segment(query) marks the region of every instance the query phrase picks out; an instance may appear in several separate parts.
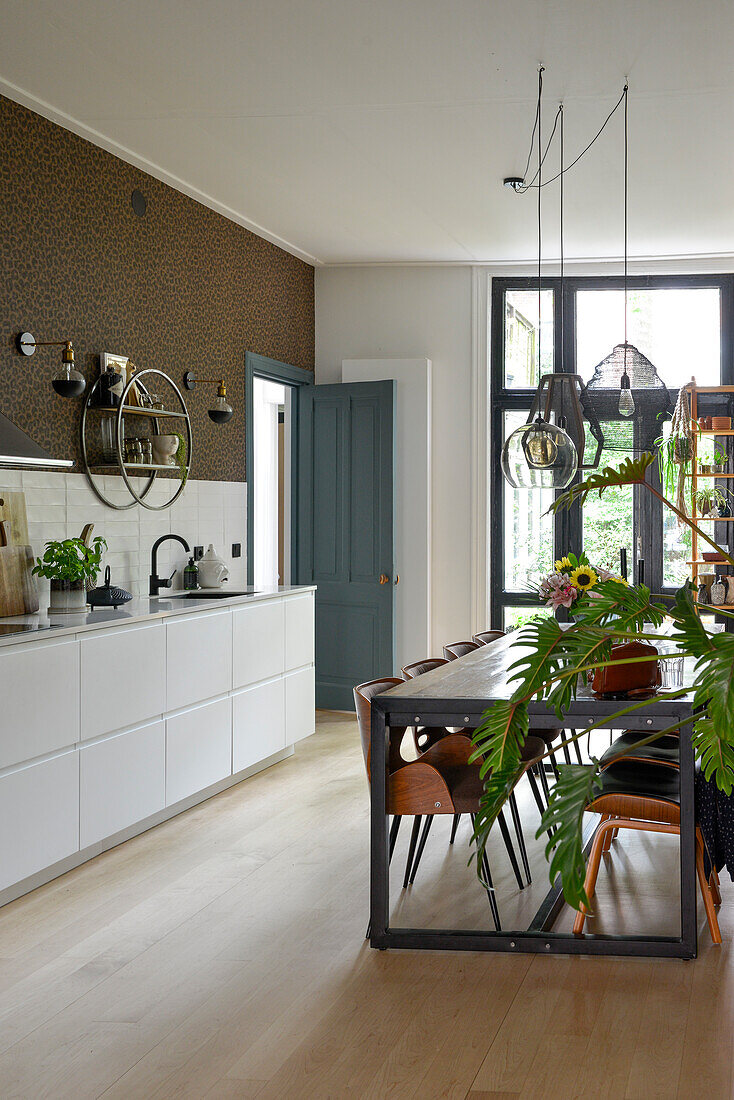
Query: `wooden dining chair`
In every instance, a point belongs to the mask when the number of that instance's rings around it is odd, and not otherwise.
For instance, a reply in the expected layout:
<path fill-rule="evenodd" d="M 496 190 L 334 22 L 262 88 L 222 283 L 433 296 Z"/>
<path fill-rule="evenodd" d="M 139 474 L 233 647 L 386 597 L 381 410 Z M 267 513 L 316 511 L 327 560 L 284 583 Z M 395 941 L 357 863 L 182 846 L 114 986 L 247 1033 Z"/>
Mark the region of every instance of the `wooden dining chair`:
<path fill-rule="evenodd" d="M 479 648 L 479 644 L 473 641 L 459 641 L 444 646 L 443 651 L 444 657 L 449 661 L 457 659 Z"/>
<path fill-rule="evenodd" d="M 405 680 L 409 680 L 424 674 L 449 663 L 448 658 L 427 658 L 423 660 L 414 662 L 403 667 L 401 671 Z"/>
<path fill-rule="evenodd" d="M 414 816 L 420 828 L 420 819 L 425 817 L 426 821 L 408 881 L 413 882 L 434 816 L 467 813 L 473 816 L 478 810 L 484 787 L 479 764 L 469 762 L 474 748 L 469 738 L 461 734 L 448 734 L 425 752 L 416 761 L 405 762 L 400 754 L 399 747 L 404 731 L 401 727 L 391 727 L 388 754 L 388 812 L 398 817 Z M 391 677 L 354 687 L 354 696 L 367 775 L 371 783 L 370 755 L 371 749 L 371 700 L 376 695 L 400 682 Z M 481 861 L 495 928 L 501 931 L 499 914 L 486 851 Z M 519 883 L 521 882 L 507 827 L 500 814 L 498 823 Z M 528 763 L 544 751 L 543 743 L 527 737 L 525 745 Z M 418 833 L 414 822 L 411 847 Z"/>
<path fill-rule="evenodd" d="M 399 751 L 405 728 L 391 726 L 388 749 L 388 777 L 387 812 L 394 815 L 390 835 L 390 855 L 394 847 L 393 834 L 397 837 L 396 819 L 400 821 L 403 816 L 413 816 L 414 820 L 403 887 L 407 887 L 421 821 L 424 816 L 432 818 L 438 814 L 453 814 L 460 811 L 476 813 L 483 785 L 477 765 L 469 765 L 465 736 L 449 734 L 415 761 L 405 762 Z M 404 681 L 390 677 L 358 685 L 353 692 L 368 782 L 371 786 L 371 700 L 377 695 Z M 499 913 L 486 852 L 481 862 L 495 929 L 501 930 Z M 449 783 L 453 785 L 453 797 Z"/>
<path fill-rule="evenodd" d="M 472 635 L 472 637 L 474 642 L 481 646 L 487 645 L 499 638 L 507 636 L 505 630 L 486 630 Z"/>
<path fill-rule="evenodd" d="M 680 835 L 680 797 L 679 770 L 668 763 L 652 763 L 647 760 L 608 763 L 601 774 L 602 790 L 587 807 L 588 811 L 600 814 L 601 819 L 594 836 L 588 863 L 584 887 L 589 902 L 594 894 L 602 857 L 614 830 L 625 829 Z M 696 870 L 710 932 L 714 943 L 721 944 L 721 937 L 715 906 L 718 890 L 714 890 L 704 871 L 704 843 L 700 827 L 696 826 Z M 588 910 L 582 905 L 574 921 L 573 930 L 575 934 L 582 934 Z"/>

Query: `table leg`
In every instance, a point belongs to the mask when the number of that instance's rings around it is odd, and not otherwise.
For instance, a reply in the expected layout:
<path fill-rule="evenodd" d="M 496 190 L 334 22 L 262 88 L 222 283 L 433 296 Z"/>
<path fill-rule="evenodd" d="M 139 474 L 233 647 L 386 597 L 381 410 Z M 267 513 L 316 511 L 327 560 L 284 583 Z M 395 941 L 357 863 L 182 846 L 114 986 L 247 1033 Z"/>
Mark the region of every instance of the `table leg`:
<path fill-rule="evenodd" d="M 371 801 L 370 942 L 372 947 L 387 947 L 386 935 L 389 921 L 389 841 L 387 810 L 387 739 L 389 733 L 384 714 L 373 698 L 372 703 L 370 770 L 371 776 Z"/>
<path fill-rule="evenodd" d="M 690 957 L 695 958 L 697 954 L 696 876 L 695 857 L 695 779 L 694 752 L 688 726 L 681 730 L 679 742 L 680 764 L 680 875 L 681 905 L 681 938 L 684 945 L 690 952 Z"/>

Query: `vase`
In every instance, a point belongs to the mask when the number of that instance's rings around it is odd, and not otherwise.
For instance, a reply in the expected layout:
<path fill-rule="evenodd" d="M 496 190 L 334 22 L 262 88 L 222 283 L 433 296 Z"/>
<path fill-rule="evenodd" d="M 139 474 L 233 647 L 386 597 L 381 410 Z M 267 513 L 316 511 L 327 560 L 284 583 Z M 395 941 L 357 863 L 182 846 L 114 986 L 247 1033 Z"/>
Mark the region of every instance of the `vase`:
<path fill-rule="evenodd" d="M 712 605 L 718 606 L 726 602 L 726 587 L 722 577 L 717 575 L 716 581 L 711 585 L 711 601 Z"/>
<path fill-rule="evenodd" d="M 50 600 L 48 610 L 50 614 L 68 614 L 83 613 L 86 608 L 87 597 L 85 584 L 83 580 L 73 582 L 64 580 L 52 579 L 50 583 Z"/>

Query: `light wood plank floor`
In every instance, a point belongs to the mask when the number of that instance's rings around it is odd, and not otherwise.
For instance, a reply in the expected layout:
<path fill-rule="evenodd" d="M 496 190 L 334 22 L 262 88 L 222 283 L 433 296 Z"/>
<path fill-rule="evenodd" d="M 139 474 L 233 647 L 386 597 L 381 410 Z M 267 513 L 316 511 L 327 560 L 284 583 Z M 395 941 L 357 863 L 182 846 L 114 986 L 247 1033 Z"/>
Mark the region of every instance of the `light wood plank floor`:
<path fill-rule="evenodd" d="M 734 1025 L 733 891 L 727 879 L 720 919 L 725 944 L 714 949 L 702 922 L 700 957 L 696 962 L 371 951 L 363 939 L 367 919 L 368 813 L 366 785 L 354 719 L 321 713 L 316 735 L 298 748 L 296 756 L 0 910 L 0 1098 L 111 1098 L 396 1098 L 495 1100 L 506 1098 L 715 1098 L 731 1096 Z M 394 919 L 488 923 L 486 903 L 466 862 L 468 829 L 448 849 L 448 821 L 436 823 L 415 886 L 403 896 L 399 888 L 407 836 L 402 836 L 395 855 Z M 608 930 L 671 920 L 675 917 L 675 853 L 647 838 L 618 845 L 600 878 L 599 922 Z M 532 842 L 535 896 L 517 890 L 501 847 L 491 853 L 504 916 L 521 916 L 546 889 L 538 843 Z M 528 803 L 523 809 L 530 838 L 538 816 Z"/>

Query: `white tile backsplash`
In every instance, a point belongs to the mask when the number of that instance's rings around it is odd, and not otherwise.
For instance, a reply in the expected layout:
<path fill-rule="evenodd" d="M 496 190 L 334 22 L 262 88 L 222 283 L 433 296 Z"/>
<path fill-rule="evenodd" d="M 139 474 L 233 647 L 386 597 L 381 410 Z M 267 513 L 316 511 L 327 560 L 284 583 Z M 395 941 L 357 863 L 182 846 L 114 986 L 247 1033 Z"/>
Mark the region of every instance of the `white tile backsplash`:
<path fill-rule="evenodd" d="M 104 506 L 96 497 L 83 473 L 0 470 L 0 489 L 24 490 L 25 495 L 30 539 L 35 556 L 39 556 L 47 540 L 78 536 L 86 523 L 94 522 L 93 537 L 100 535 L 108 541 L 108 551 L 104 564 L 110 564 L 113 582 L 137 595 L 147 595 L 152 543 L 162 534 L 176 533 L 185 538 L 191 547 L 213 543 L 231 572 L 227 587 L 234 591 L 246 585 L 246 484 L 189 480 L 182 494 L 171 508 L 152 511 L 137 505 L 120 511 Z M 189 558 L 179 543 L 171 542 L 161 546 L 158 557 L 160 576 L 167 576 L 176 567 L 173 588 L 182 588 L 182 570 Z M 130 499 L 118 476 L 105 475 L 105 489 L 112 499 L 124 504 Z M 162 503 L 170 494 L 170 487 L 155 482 L 149 494 L 150 503 Z M 242 543 L 242 558 L 231 559 L 232 542 Z M 39 584 L 42 607 L 47 597 L 46 582 Z"/>

